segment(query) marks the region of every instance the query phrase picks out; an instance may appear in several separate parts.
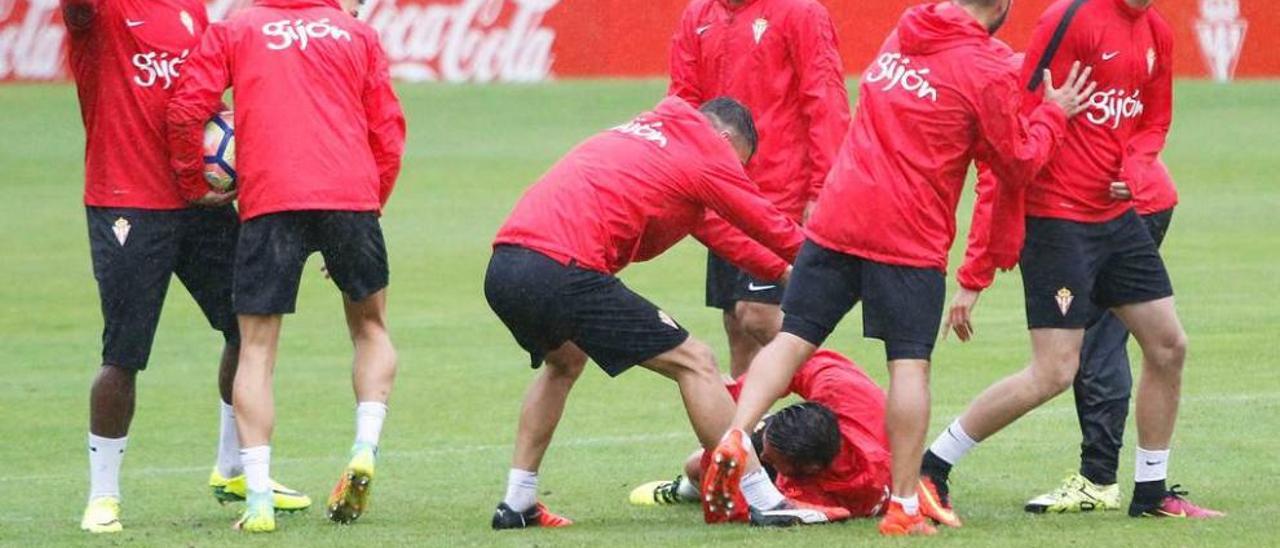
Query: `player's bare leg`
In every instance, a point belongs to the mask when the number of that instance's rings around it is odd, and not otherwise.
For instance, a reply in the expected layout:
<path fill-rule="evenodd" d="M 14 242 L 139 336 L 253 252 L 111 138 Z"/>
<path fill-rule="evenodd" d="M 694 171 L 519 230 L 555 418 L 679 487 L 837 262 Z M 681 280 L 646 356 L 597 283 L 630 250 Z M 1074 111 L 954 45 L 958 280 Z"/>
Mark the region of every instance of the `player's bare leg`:
<path fill-rule="evenodd" d="M 544 365 L 526 392 L 517 429 L 512 465 L 508 478 L 507 493 L 495 512 L 491 525 L 495 529 L 523 528 L 532 526 L 547 527 L 561 527 L 571 525 L 572 521 L 547 511 L 537 500 L 538 472 L 543 458 L 561 418 L 571 389 L 583 371 L 588 359 L 585 353 L 572 342 L 566 342 L 559 348 L 547 354 Z"/>
<path fill-rule="evenodd" d="M 247 508 L 235 528 L 251 532 L 268 532 L 275 529 L 274 510 L 270 477 L 270 442 L 275 420 L 273 389 L 273 377 L 282 315 L 239 315 L 238 319 L 241 336 L 240 356 L 233 388 L 233 404 L 241 445 L 241 461 L 245 471 L 247 486 Z"/>
<path fill-rule="evenodd" d="M 739 319 L 735 311 L 726 311 L 721 314 L 728 344 L 730 357 L 730 374 L 733 378 L 737 378 L 747 371 L 753 359 L 762 347 L 748 331 Z"/>
<path fill-rule="evenodd" d="M 703 448 L 713 448 L 725 431 L 734 412 L 734 403 L 726 390 L 711 349 L 705 344 L 691 337 L 679 346 L 645 362 L 641 366 L 677 381 L 689 420 Z"/>
<path fill-rule="evenodd" d="M 933 529 L 919 517 L 923 514 L 952 526 L 959 526 L 959 521 L 945 504 L 930 498 L 936 496 L 930 488 L 920 489 L 920 464 L 929 422 L 931 403 L 929 380 L 930 362 L 926 360 L 905 359 L 888 362 L 890 381 L 886 401 L 886 428 L 892 456 L 892 503 L 889 510 L 879 527 L 881 534 L 896 536 L 933 534 Z"/>
<path fill-rule="evenodd" d="M 107 438 L 121 438 L 127 436 L 134 413 L 136 398 L 136 381 L 137 371 L 103 363 L 92 385 L 90 397 L 90 432 L 95 435 Z"/>
<path fill-rule="evenodd" d="M 780 306 L 775 304 L 746 301 L 738 301 L 735 306 L 735 310 L 733 315 L 736 320 L 738 328 L 749 340 L 744 343 L 751 350 L 744 361 L 731 363 L 731 374 L 735 379 L 747 371 L 751 363 L 760 350 L 777 336 L 781 329 L 783 316 Z"/>
<path fill-rule="evenodd" d="M 387 328 L 386 315 L 386 289 L 355 302 L 344 294 L 343 301 L 345 315 L 354 351 L 352 378 L 353 389 L 356 400 L 356 434 L 348 464 L 326 503 L 326 515 L 333 521 L 340 523 L 351 523 L 366 511 L 375 470 L 377 453 L 381 430 L 387 413 L 387 403 L 397 370 L 397 355 Z"/>
<path fill-rule="evenodd" d="M 1172 296 L 1154 301 L 1119 307 L 1113 310 L 1133 334 L 1143 351 L 1143 367 L 1136 395 L 1135 416 L 1138 432 L 1138 444 L 1135 461 L 1135 488 L 1129 511 L 1130 516 L 1157 516 L 1203 518 L 1222 517 L 1223 513 L 1199 507 L 1181 497 L 1187 493 L 1166 486 L 1170 444 L 1178 412 L 1182 376 L 1187 348 L 1187 338 L 1178 318 Z"/>
<path fill-rule="evenodd" d="M 81 529 L 95 533 L 115 533 L 123 529 L 119 519 L 120 509 L 119 471 L 127 443 L 127 435 L 134 412 L 136 399 L 136 370 L 107 364 L 103 364 L 91 387 L 90 406 L 89 458 L 91 468 L 89 501 L 82 518 Z"/>

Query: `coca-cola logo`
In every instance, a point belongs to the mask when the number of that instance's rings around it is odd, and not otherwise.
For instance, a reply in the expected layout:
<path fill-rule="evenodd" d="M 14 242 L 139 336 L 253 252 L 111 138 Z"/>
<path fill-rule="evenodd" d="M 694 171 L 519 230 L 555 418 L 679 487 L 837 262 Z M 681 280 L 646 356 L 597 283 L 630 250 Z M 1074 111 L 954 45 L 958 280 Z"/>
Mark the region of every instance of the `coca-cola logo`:
<path fill-rule="evenodd" d="M 452 3 L 401 3 L 397 0 L 369 0 L 364 9 L 364 19 L 378 31 L 390 62 L 393 76 L 404 80 L 460 82 L 527 82 L 544 80 L 549 76 L 553 60 L 551 50 L 555 37 L 555 31 L 541 25 L 543 16 L 560 0 L 462 0 Z"/>

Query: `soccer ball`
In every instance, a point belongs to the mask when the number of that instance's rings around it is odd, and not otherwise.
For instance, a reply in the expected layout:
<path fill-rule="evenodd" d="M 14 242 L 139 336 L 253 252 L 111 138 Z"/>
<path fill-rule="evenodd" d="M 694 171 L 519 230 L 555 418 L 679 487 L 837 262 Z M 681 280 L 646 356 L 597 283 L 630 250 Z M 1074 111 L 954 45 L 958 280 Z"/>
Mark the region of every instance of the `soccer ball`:
<path fill-rule="evenodd" d="M 233 111 L 227 110 L 216 114 L 205 126 L 203 140 L 204 179 L 212 189 L 221 192 L 227 192 L 235 188 L 237 177 L 235 169 L 235 144 Z"/>

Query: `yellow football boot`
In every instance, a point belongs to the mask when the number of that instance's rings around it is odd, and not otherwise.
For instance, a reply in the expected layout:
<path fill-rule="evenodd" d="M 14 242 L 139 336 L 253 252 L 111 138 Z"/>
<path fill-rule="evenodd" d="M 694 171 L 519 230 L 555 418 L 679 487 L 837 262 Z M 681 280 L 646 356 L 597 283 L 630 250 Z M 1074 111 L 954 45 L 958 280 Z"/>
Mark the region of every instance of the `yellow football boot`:
<path fill-rule="evenodd" d="M 120 501 L 117 497 L 103 496 L 90 500 L 83 514 L 81 525 L 81 529 L 92 533 L 114 533 L 122 531 L 123 527 L 120 521 Z"/>
<path fill-rule="evenodd" d="M 242 516 L 232 527 L 237 530 L 252 533 L 265 533 L 274 532 L 276 528 L 275 512 L 272 506 L 272 495 L 268 493 L 252 493 L 248 498 L 246 507 Z"/>
<path fill-rule="evenodd" d="M 326 507 L 326 516 L 335 523 L 348 524 L 354 521 L 368 509 L 371 485 L 374 473 L 377 451 L 375 446 L 368 444 L 356 444 L 351 451 L 351 458 L 340 479 L 329 496 Z"/>
<path fill-rule="evenodd" d="M 244 501 L 247 495 L 247 481 L 243 474 L 230 478 L 223 477 L 215 467 L 211 473 L 209 480 L 209 486 L 215 498 L 222 504 Z M 310 507 L 312 503 L 311 499 L 303 493 L 291 489 L 273 480 L 271 484 L 272 488 L 273 501 L 275 510 L 281 512 L 294 512 L 304 510 Z"/>

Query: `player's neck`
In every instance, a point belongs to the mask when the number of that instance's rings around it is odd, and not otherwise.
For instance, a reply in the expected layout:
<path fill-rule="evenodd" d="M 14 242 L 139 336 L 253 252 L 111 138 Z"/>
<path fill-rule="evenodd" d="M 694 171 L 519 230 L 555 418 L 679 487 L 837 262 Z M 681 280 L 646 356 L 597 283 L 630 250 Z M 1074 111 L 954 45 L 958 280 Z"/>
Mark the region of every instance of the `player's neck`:
<path fill-rule="evenodd" d="M 1149 7 L 1155 0 L 1125 0 L 1126 3 L 1131 7 L 1137 10 L 1144 10 Z"/>

